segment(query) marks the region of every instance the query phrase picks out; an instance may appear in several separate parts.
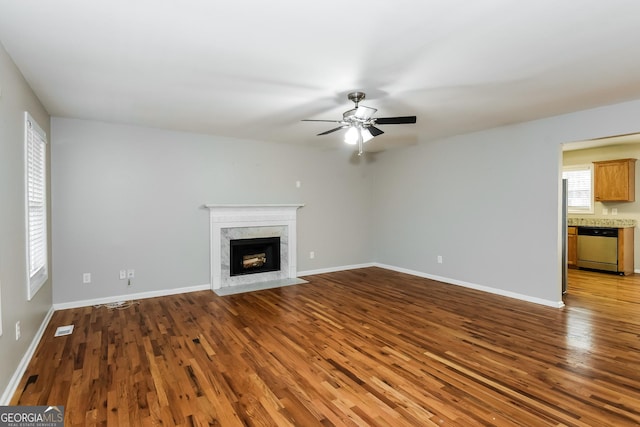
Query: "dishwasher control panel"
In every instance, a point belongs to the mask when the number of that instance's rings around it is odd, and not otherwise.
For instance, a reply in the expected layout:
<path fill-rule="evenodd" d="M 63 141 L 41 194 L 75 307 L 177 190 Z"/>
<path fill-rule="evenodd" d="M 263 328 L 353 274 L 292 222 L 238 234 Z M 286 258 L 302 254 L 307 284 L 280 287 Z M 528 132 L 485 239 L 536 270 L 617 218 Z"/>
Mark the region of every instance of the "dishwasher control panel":
<path fill-rule="evenodd" d="M 613 237 L 618 238 L 618 228 L 600 227 L 578 227 L 578 235 L 598 236 L 603 237 Z"/>

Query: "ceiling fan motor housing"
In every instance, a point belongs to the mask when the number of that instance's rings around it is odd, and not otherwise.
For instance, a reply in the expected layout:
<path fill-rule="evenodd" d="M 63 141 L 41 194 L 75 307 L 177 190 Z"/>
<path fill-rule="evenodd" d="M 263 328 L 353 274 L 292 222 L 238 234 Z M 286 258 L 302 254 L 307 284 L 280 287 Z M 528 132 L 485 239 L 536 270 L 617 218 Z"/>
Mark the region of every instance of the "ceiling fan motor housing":
<path fill-rule="evenodd" d="M 357 107 L 359 102 L 365 99 L 365 93 L 363 92 L 355 91 L 357 92 L 352 92 L 348 94 L 348 99 L 355 103 L 356 107 Z"/>

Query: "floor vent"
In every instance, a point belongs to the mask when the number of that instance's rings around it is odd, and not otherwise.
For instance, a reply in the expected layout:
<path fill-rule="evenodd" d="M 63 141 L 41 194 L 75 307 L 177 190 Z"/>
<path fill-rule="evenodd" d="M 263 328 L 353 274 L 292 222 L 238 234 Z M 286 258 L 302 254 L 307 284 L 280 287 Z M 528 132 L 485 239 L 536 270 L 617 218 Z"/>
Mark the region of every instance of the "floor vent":
<path fill-rule="evenodd" d="M 72 325 L 62 326 L 61 326 L 57 328 L 54 336 L 56 337 L 69 335 L 72 334 L 74 327 L 73 323 Z"/>

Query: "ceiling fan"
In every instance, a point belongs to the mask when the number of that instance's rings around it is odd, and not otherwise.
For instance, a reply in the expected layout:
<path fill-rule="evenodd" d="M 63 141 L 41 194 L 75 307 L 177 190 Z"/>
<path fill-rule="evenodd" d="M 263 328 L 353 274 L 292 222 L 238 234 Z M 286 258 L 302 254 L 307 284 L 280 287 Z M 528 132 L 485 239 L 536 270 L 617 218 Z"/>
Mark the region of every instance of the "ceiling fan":
<path fill-rule="evenodd" d="M 387 118 L 374 118 L 373 115 L 377 109 L 359 105 L 360 101 L 365 100 L 365 93 L 357 91 L 348 94 L 348 99 L 355 103 L 355 108 L 344 112 L 342 120 L 326 120 L 306 119 L 301 121 L 324 122 L 340 123 L 340 126 L 318 134 L 318 136 L 325 135 L 335 132 L 342 129 L 348 128 L 345 137 L 346 144 L 358 145 L 358 155 L 362 155 L 363 151 L 363 144 L 371 139 L 384 133 L 384 132 L 375 126 L 377 125 L 400 124 L 412 124 L 416 123 L 416 116 L 389 117 Z"/>

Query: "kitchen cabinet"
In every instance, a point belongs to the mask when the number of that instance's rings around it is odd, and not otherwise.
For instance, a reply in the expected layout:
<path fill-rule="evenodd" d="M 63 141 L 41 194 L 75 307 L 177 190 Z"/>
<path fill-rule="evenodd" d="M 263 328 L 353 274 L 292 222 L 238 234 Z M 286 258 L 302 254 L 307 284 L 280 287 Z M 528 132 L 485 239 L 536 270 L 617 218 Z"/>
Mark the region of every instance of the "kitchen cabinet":
<path fill-rule="evenodd" d="M 568 227 L 567 250 L 567 260 L 568 268 L 577 268 L 577 227 L 570 226 Z"/>
<path fill-rule="evenodd" d="M 618 228 L 618 272 L 627 275 L 634 274 L 634 228 L 629 227 L 627 228 Z"/>
<path fill-rule="evenodd" d="M 620 159 L 614 160 L 594 162 L 594 197 L 595 201 L 604 202 L 608 201 L 629 202 L 635 201 L 635 167 L 636 159 Z"/>

